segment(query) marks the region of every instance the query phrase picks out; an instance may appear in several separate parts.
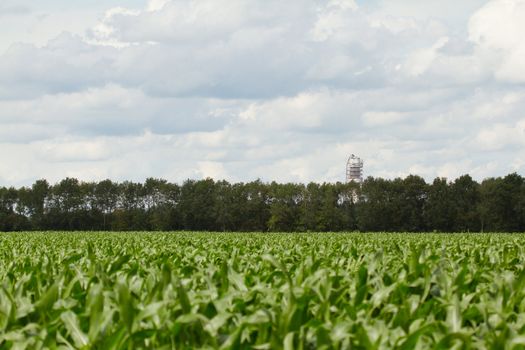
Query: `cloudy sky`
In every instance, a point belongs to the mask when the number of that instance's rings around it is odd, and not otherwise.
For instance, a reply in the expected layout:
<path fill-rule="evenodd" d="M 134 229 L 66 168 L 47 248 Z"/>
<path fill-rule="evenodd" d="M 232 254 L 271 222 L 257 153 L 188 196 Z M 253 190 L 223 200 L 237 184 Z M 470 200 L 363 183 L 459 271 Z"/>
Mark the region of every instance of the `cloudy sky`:
<path fill-rule="evenodd" d="M 452 179 L 467 172 L 477 179 L 525 171 L 525 0 L 149 0 L 0 0 L 0 185 L 27 185 L 42 177 L 54 182 L 68 176 L 89 180 L 113 179 L 141 181 L 150 176 L 180 182 L 188 178 L 210 177 L 235 181 L 343 181 L 346 158 L 353 152 L 365 159 L 365 175 L 392 178 L 416 173 L 430 180 L 440 175 Z"/>

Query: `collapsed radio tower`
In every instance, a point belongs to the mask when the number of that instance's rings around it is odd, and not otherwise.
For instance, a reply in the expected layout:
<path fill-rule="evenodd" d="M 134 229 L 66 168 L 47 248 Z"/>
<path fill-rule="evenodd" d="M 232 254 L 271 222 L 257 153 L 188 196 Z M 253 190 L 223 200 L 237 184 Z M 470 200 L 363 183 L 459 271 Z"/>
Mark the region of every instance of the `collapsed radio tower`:
<path fill-rule="evenodd" d="M 363 167 L 364 163 L 362 159 L 352 154 L 349 158 L 347 162 L 346 171 L 346 181 L 349 182 L 355 182 L 361 184 L 363 181 Z"/>

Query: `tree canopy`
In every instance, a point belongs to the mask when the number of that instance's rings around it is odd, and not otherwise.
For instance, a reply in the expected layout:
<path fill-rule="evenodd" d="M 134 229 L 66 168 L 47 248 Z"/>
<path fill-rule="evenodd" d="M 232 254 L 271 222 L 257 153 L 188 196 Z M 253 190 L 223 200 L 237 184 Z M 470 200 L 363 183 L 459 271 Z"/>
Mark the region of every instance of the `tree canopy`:
<path fill-rule="evenodd" d="M 368 177 L 361 186 L 355 183 L 264 183 L 259 180 L 246 183 L 231 183 L 212 179 L 188 180 L 181 184 L 171 183 L 161 179 L 148 178 L 144 183 L 103 181 L 97 182 L 82 182 L 73 178 L 67 178 L 53 185 L 44 180 L 39 180 L 29 187 L 15 188 L 0 187 L 0 231 L 41 230 L 87 230 L 108 231 L 151 230 L 256 231 L 304 232 L 309 231 L 342 231 L 475 232 L 479 231 L 510 232 L 525 232 L 525 179 L 516 172 L 503 177 L 486 179 L 479 184 L 466 174 L 453 181 L 438 177 L 429 185 L 423 178 L 414 175 L 390 180 Z"/>

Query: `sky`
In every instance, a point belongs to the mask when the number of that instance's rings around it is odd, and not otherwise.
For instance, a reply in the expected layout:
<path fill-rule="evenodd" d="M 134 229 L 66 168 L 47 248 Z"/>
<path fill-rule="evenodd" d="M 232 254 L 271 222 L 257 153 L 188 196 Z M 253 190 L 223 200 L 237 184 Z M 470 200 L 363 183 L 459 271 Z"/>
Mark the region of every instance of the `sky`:
<path fill-rule="evenodd" d="M 26 186 L 43 177 L 52 183 L 71 176 L 85 181 L 112 180 L 143 181 L 150 176 L 176 182 L 209 177 L 231 181 L 326 182 L 344 181 L 346 160 L 351 153 L 364 158 L 364 176 L 392 178 L 416 174 L 431 182 L 436 176 L 452 179 L 467 173 L 479 180 L 525 170 L 525 0 L 148 0 L 0 0 L 0 186 Z"/>

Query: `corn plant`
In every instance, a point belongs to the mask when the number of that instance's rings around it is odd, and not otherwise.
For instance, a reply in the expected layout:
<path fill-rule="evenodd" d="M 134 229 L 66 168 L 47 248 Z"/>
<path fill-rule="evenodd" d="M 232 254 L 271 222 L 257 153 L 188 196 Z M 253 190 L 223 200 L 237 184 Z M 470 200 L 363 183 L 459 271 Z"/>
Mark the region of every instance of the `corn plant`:
<path fill-rule="evenodd" d="M 525 236 L 505 234 L 273 234 L 251 233 L 238 234 L 206 233 L 45 233 L 0 234 L 0 349 L 358 349 L 525 349 Z"/>

